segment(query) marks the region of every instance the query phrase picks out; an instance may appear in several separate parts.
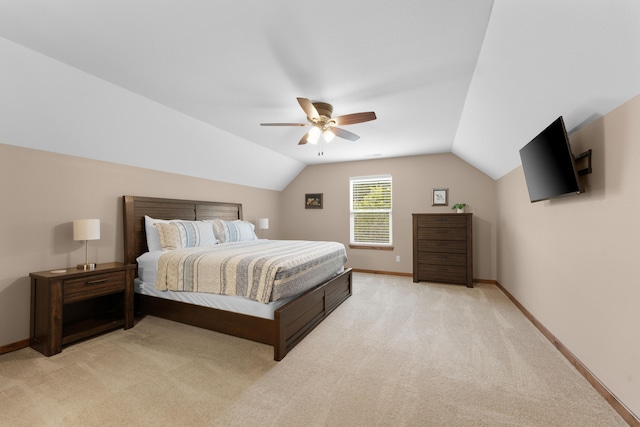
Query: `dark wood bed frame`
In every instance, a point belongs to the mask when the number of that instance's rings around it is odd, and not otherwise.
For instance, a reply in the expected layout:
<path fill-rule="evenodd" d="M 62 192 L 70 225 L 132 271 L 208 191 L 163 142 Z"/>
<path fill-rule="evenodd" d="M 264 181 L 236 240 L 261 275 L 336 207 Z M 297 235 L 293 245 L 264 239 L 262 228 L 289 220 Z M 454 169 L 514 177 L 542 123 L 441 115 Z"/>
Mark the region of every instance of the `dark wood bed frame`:
<path fill-rule="evenodd" d="M 211 330 L 274 346 L 274 360 L 279 361 L 334 310 L 338 306 L 352 294 L 352 278 L 351 269 L 346 269 L 343 273 L 306 292 L 275 311 L 273 320 L 148 296 L 136 294 L 136 312 L 142 315 L 146 314 Z M 218 219 L 235 220 L 242 219 L 242 204 L 231 203 L 184 200 L 129 196 L 123 195 L 125 260 L 126 264 L 136 264 L 136 258 L 147 250 L 144 222 L 145 215 L 158 219 L 174 219 L 191 220 Z"/>

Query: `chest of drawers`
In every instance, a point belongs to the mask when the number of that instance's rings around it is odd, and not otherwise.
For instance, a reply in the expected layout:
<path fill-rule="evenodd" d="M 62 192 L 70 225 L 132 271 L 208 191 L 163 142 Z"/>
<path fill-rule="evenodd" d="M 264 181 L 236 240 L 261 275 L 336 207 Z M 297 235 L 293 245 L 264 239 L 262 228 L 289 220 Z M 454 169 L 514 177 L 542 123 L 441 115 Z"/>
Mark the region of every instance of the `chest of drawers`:
<path fill-rule="evenodd" d="M 472 222 L 472 214 L 415 214 L 413 216 L 413 282 L 426 281 L 462 284 L 473 288 Z"/>

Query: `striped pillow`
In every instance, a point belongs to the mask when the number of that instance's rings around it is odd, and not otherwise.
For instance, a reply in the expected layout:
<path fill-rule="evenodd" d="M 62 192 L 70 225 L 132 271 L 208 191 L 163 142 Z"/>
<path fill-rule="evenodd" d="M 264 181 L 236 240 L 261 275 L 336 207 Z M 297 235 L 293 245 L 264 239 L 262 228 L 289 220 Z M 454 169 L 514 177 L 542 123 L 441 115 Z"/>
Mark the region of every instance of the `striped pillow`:
<path fill-rule="evenodd" d="M 258 239 L 254 231 L 255 225 L 247 221 L 237 220 L 233 221 L 221 220 L 211 220 L 216 238 L 222 243 L 258 240 Z"/>
<path fill-rule="evenodd" d="M 158 230 L 162 250 L 171 250 L 181 248 L 187 248 L 191 247 L 215 245 L 219 242 L 215 237 L 211 223 L 207 221 L 174 221 L 167 223 L 155 223 L 154 225 Z"/>

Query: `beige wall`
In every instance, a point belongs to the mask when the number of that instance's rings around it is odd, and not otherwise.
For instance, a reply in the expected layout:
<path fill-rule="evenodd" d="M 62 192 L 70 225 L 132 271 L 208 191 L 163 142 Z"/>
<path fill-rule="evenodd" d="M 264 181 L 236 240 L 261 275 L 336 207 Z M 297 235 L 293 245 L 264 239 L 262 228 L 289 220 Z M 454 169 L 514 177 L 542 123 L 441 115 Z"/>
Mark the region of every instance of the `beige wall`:
<path fill-rule="evenodd" d="M 497 181 L 499 214 L 498 225 L 498 281 L 511 293 L 620 399 L 636 414 L 640 415 L 640 261 L 640 222 L 638 218 L 640 207 L 640 96 L 627 103 L 570 136 L 574 154 L 593 148 L 593 174 L 583 177 L 587 193 L 575 196 L 530 204 L 521 167 Z"/>
<path fill-rule="evenodd" d="M 90 244 L 90 257 L 98 262 L 122 260 L 122 207 L 120 198 L 123 194 L 243 202 L 245 219 L 252 221 L 264 216 L 271 218 L 267 238 L 333 240 L 349 244 L 349 176 L 392 174 L 394 193 L 394 251 L 349 250 L 349 266 L 364 269 L 408 273 L 412 271 L 411 212 L 450 212 L 449 208 L 431 207 L 431 188 L 449 187 L 450 203 L 466 202 L 474 216 L 474 278 L 496 279 L 577 356 L 604 384 L 636 414 L 640 413 L 640 319 L 639 252 L 640 222 L 636 219 L 639 208 L 640 169 L 636 163 L 640 156 L 640 96 L 571 136 L 574 153 L 593 148 L 594 173 L 584 178 L 588 192 L 584 195 L 530 204 L 521 167 L 496 182 L 452 154 L 374 160 L 307 167 L 283 192 L 264 190 L 0 144 L 0 194 L 2 198 L 0 229 L 0 346 L 29 338 L 29 272 L 75 265 L 84 259 L 83 243 L 72 241 L 71 220 L 93 216 L 101 219 L 102 239 Z M 304 210 L 304 193 L 324 192 L 324 210 Z M 401 263 L 395 263 L 396 254 L 401 256 Z"/>
<path fill-rule="evenodd" d="M 123 261 L 122 201 L 121 196 L 127 194 L 145 196 L 236 202 L 243 203 L 244 218 L 255 223 L 258 217 L 278 218 L 280 192 L 223 183 L 69 156 L 0 144 L 0 191 L 2 207 L 0 211 L 0 347 L 29 338 L 30 272 L 72 266 L 84 261 L 84 243 L 72 241 L 72 220 L 83 218 L 101 218 L 101 240 L 89 243 L 89 257 L 98 262 Z M 271 221 L 269 232 L 271 236 L 279 235 L 278 221 Z"/>
<path fill-rule="evenodd" d="M 497 214 L 495 188 L 495 181 L 452 154 L 432 155 L 308 166 L 283 192 L 281 217 L 283 237 L 316 240 L 331 240 L 349 244 L 349 177 L 392 174 L 393 196 L 393 251 L 357 249 L 348 249 L 348 266 L 363 269 L 391 272 L 412 273 L 412 213 L 453 213 L 450 207 L 457 202 L 466 202 L 469 206 L 466 211 L 474 213 L 474 278 L 487 279 L 496 279 L 496 222 Z M 449 207 L 431 207 L 431 193 L 433 188 L 449 188 Z M 304 193 L 324 193 L 324 210 L 304 209 Z M 399 263 L 395 261 L 397 255 L 402 259 Z"/>
<path fill-rule="evenodd" d="M 451 212 L 449 207 L 431 208 L 431 188 L 448 186 L 451 203 L 463 201 L 471 206 L 467 209 L 474 214 L 475 278 L 491 279 L 496 278 L 495 243 L 496 202 L 494 181 L 451 154 L 367 161 L 308 167 L 282 192 L 252 188 L 19 147 L 0 144 L 0 184 L 3 208 L 0 212 L 0 346 L 24 340 L 29 336 L 29 272 L 72 266 L 84 260 L 84 243 L 72 241 L 72 220 L 82 218 L 101 218 L 101 240 L 89 243 L 89 257 L 99 263 L 123 259 L 122 218 L 121 195 L 128 194 L 158 197 L 229 201 L 243 203 L 245 219 L 254 222 L 260 217 L 270 217 L 270 229 L 265 233 L 267 238 L 334 240 L 349 244 L 349 177 L 386 173 L 392 174 L 394 189 L 394 251 L 349 250 L 349 266 L 365 269 L 412 273 L 411 212 Z M 324 192 L 324 210 L 304 210 L 303 198 L 306 192 Z M 395 255 L 401 255 L 401 263 L 395 262 Z"/>

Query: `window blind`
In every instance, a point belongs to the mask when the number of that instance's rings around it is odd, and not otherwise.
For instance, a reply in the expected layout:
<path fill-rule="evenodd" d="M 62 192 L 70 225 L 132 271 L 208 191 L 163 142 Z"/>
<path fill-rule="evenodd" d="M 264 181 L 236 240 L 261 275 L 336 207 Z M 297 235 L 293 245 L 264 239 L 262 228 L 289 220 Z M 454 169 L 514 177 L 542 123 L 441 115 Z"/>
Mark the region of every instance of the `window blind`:
<path fill-rule="evenodd" d="M 392 209 L 392 180 L 390 175 L 370 177 L 350 177 L 350 187 L 351 201 L 350 205 L 351 229 L 350 240 L 352 244 L 373 245 L 392 245 L 392 237 L 391 221 Z"/>

